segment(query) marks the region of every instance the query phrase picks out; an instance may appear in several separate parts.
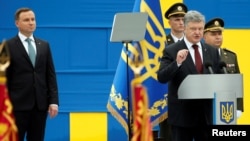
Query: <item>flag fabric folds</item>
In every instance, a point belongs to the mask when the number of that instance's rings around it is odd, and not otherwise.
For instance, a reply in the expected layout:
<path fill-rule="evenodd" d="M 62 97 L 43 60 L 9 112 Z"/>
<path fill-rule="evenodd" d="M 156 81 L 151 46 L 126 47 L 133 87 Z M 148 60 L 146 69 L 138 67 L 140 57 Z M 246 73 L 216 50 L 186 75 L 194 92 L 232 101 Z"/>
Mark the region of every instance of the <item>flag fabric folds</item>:
<path fill-rule="evenodd" d="M 150 116 L 148 112 L 148 96 L 146 88 L 143 85 L 135 83 L 136 84 L 131 84 L 132 92 L 133 111 L 133 135 L 131 141 L 153 141 L 152 129 L 150 121 Z"/>
<path fill-rule="evenodd" d="M 129 120 L 128 115 L 132 118 L 132 114 L 128 114 L 131 112 L 132 108 L 131 106 L 132 96 L 130 84 L 134 81 L 135 78 L 131 67 L 131 63 L 134 59 L 130 56 L 138 56 L 138 54 L 141 54 L 143 61 L 143 68 L 140 75 L 137 79 L 137 82 L 141 84 L 147 88 L 148 100 L 148 112 L 150 116 L 150 122 L 152 126 L 156 125 L 160 122 L 167 118 L 167 84 L 162 84 L 157 81 L 157 73 L 159 66 L 159 61 L 166 44 L 166 38 L 165 31 L 163 27 L 162 12 L 161 14 L 160 0 L 136 0 L 134 6 L 133 12 L 146 12 L 148 15 L 148 20 L 146 26 L 146 31 L 144 39 L 138 42 L 129 44 L 128 47 L 124 45 L 121 52 L 121 56 L 117 67 L 110 93 L 108 101 L 107 108 L 110 112 L 119 122 L 123 126 L 127 133 L 130 126 L 131 120 Z M 139 51 L 135 48 L 135 43 Z"/>
<path fill-rule="evenodd" d="M 15 121 L 14 116 L 12 112 L 12 105 L 8 95 L 8 93 L 5 82 L 6 82 L 6 77 L 0 76 L 0 113 L 0 140 L 3 141 L 18 141 L 18 133 L 17 128 L 15 124 Z"/>

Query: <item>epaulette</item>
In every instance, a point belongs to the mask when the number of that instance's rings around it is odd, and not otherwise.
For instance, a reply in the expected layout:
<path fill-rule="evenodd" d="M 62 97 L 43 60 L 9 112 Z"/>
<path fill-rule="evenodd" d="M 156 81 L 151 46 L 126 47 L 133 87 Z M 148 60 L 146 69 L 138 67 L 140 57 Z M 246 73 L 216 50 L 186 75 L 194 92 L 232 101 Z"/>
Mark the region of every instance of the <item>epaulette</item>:
<path fill-rule="evenodd" d="M 172 37 L 169 33 L 167 36 L 167 42 L 173 42 L 172 39 Z"/>
<path fill-rule="evenodd" d="M 224 51 L 227 52 L 234 54 L 236 54 L 236 53 L 226 48 L 223 48 Z"/>

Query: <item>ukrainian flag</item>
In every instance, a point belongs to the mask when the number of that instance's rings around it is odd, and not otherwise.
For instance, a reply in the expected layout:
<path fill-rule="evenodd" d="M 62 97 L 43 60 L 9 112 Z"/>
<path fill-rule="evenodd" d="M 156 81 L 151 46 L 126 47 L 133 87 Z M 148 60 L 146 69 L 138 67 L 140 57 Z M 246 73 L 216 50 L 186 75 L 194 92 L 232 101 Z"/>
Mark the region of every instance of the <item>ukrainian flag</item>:
<path fill-rule="evenodd" d="M 140 75 L 138 79 L 140 83 L 144 85 L 147 89 L 149 100 L 149 105 L 148 110 L 150 114 L 151 119 L 150 120 L 153 126 L 164 120 L 167 116 L 167 84 L 162 84 L 157 81 L 157 73 L 159 66 L 159 62 L 163 51 L 166 45 L 166 38 L 161 11 L 160 0 L 136 0 L 134 6 L 133 12 L 145 12 L 149 15 L 146 27 L 145 39 L 137 43 L 136 44 L 138 48 L 136 48 L 130 43 L 126 49 L 125 45 L 122 50 L 121 55 L 114 78 L 109 97 L 107 107 L 113 116 L 119 121 L 128 134 L 128 123 L 131 123 L 131 120 L 129 121 L 128 115 L 133 116 L 129 114 L 132 110 L 132 104 L 130 83 L 135 79 L 131 64 L 133 58 L 130 56 L 138 56 L 140 53 L 144 61 L 143 65 L 144 65 Z"/>

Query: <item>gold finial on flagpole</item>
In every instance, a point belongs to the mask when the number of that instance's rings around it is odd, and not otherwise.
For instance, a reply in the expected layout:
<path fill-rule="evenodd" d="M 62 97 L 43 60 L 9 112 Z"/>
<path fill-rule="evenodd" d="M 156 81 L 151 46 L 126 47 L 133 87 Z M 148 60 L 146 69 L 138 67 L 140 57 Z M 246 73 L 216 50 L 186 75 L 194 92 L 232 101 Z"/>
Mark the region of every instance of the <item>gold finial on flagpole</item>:
<path fill-rule="evenodd" d="M 0 44 L 0 76 L 5 76 L 5 72 L 7 68 L 10 64 L 10 56 L 9 51 L 7 47 L 6 41 L 2 40 L 4 41 Z"/>
<path fill-rule="evenodd" d="M 133 57 L 132 57 L 130 65 L 132 70 L 133 70 L 135 77 L 136 78 L 140 76 L 141 72 L 141 70 L 142 70 L 144 66 L 143 64 L 144 62 L 143 63 L 143 58 L 142 54 L 138 51 L 138 53 L 133 55 Z M 135 46 L 136 48 L 136 45 Z"/>

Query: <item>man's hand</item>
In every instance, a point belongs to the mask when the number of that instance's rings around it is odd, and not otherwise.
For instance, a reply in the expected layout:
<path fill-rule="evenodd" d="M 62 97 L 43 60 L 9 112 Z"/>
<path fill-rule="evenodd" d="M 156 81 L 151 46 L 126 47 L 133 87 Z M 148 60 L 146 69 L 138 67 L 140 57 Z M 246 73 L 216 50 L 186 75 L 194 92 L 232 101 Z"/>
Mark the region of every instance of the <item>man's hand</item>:
<path fill-rule="evenodd" d="M 58 106 L 54 104 L 51 104 L 49 107 L 48 111 L 50 118 L 53 118 L 57 116 L 58 112 Z"/>
<path fill-rule="evenodd" d="M 183 61 L 185 61 L 189 51 L 186 49 L 181 49 L 183 50 L 179 50 L 176 57 L 177 64 L 182 64 Z"/>

